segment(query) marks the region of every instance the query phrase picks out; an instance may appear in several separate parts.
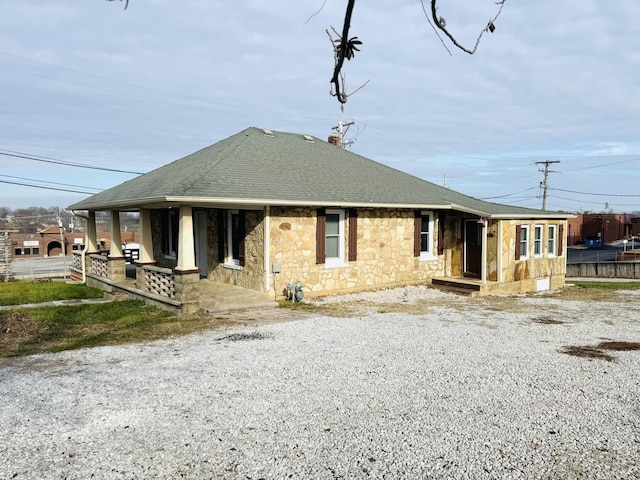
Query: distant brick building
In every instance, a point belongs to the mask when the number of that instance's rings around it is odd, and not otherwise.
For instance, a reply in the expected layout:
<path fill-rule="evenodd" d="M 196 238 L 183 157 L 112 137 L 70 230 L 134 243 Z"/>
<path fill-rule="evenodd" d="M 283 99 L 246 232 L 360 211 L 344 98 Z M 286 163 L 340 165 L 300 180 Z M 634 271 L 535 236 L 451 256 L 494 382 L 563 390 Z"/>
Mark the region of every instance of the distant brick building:
<path fill-rule="evenodd" d="M 38 258 L 60 256 L 64 254 L 69 255 L 84 248 L 85 237 L 85 233 L 81 232 L 63 232 L 61 237 L 60 228 L 55 226 L 51 226 L 36 233 L 23 233 L 19 232 L 11 234 L 11 254 L 12 258 Z M 125 243 L 137 242 L 139 238 L 138 232 L 122 232 L 122 241 Z M 109 250 L 109 233 L 99 233 L 100 243 L 100 249 Z"/>
<path fill-rule="evenodd" d="M 603 244 L 640 235 L 640 216 L 630 214 L 608 213 L 585 213 L 583 214 L 578 214 L 573 218 L 569 218 L 568 223 L 567 242 L 569 246 L 584 243 L 587 238 L 599 238 Z"/>

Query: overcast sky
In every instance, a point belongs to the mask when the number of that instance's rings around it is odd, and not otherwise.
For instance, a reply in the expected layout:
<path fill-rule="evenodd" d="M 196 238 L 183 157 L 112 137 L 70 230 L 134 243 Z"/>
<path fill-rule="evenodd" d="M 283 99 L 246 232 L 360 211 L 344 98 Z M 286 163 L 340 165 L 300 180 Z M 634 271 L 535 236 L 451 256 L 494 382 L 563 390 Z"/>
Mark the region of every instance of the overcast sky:
<path fill-rule="evenodd" d="M 235 0 L 130 0 L 126 11 L 123 2 L 24 0 L 3 3 L 0 23 L 0 207 L 65 206 L 85 198 L 85 194 L 14 185 L 9 182 L 94 193 L 134 177 L 132 173 L 102 171 L 43 162 L 6 155 L 32 156 L 132 172 L 146 172 L 214 143 L 251 126 L 302 133 L 325 139 L 339 120 L 356 123 L 346 132 L 352 151 L 425 179 L 479 198 L 528 207 L 541 208 L 541 161 L 552 160 L 547 209 L 602 212 L 606 205 L 615 212 L 640 210 L 640 2 L 633 0 L 506 0 L 494 33 L 485 33 L 475 55 L 468 55 L 445 41 L 449 54 L 426 19 L 420 0 L 359 0 L 355 5 L 350 34 L 364 41 L 360 51 L 344 67 L 348 92 L 370 82 L 349 98 L 343 113 L 337 100 L 329 94 L 334 59 L 326 28 L 342 29 L 347 0 Z M 497 12 L 496 0 L 440 0 L 438 11 L 461 44 L 472 48 L 480 31 Z"/>

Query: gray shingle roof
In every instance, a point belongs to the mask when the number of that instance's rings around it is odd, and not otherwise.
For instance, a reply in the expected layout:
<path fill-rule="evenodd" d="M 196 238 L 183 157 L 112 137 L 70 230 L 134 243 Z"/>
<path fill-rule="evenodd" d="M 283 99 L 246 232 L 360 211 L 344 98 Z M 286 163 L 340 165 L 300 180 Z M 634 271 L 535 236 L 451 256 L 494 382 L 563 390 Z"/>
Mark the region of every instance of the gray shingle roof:
<path fill-rule="evenodd" d="M 270 134 L 259 128 L 249 128 L 213 145 L 74 204 L 68 208 L 75 210 L 101 210 L 164 206 L 171 204 L 216 205 L 289 205 L 322 206 L 379 206 L 421 208 L 452 208 L 493 217 L 530 217 L 565 218 L 569 215 L 485 202 L 423 180 L 338 147 L 320 139 L 299 134 L 275 131 Z"/>

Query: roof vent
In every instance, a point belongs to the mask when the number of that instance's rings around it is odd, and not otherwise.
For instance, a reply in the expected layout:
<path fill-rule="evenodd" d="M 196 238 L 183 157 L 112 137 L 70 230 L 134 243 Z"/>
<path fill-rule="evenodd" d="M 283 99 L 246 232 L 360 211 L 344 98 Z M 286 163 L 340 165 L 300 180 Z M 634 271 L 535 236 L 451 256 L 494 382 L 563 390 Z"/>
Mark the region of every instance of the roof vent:
<path fill-rule="evenodd" d="M 312 136 L 304 134 L 303 137 L 305 141 L 311 143 L 315 143 L 314 140 L 314 138 Z"/>
<path fill-rule="evenodd" d="M 268 129 L 264 129 L 262 130 L 265 136 L 271 137 L 275 137 L 274 132 Z"/>

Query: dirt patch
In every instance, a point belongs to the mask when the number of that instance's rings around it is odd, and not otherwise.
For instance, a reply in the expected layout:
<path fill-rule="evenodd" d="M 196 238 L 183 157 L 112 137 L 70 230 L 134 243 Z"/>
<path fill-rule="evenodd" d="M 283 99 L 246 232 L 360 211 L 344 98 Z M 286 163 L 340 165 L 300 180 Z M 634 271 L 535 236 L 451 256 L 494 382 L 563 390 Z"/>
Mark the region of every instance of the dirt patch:
<path fill-rule="evenodd" d="M 14 342 L 26 338 L 37 330 L 37 326 L 33 320 L 27 315 L 23 313 L 15 311 L 9 311 L 0 313 L 0 345 L 6 342 Z"/>
<path fill-rule="evenodd" d="M 606 350 L 613 351 L 640 351 L 640 342 L 612 341 L 603 341 L 596 345 L 592 346 L 572 346 L 564 347 L 561 352 L 569 355 L 586 358 L 595 359 L 599 359 L 609 361 L 614 361 L 616 357 L 606 352 Z"/>

